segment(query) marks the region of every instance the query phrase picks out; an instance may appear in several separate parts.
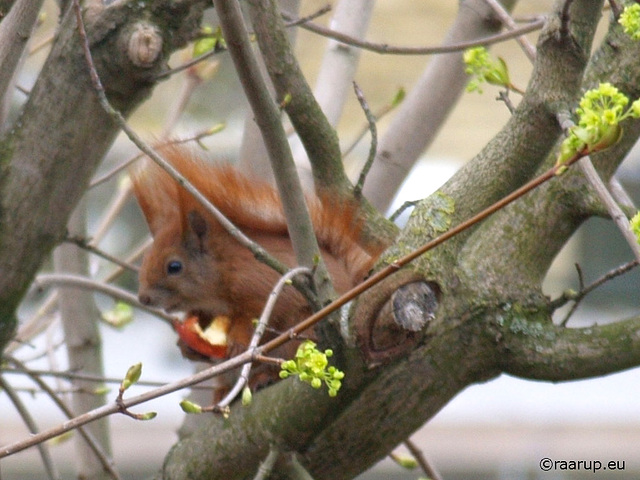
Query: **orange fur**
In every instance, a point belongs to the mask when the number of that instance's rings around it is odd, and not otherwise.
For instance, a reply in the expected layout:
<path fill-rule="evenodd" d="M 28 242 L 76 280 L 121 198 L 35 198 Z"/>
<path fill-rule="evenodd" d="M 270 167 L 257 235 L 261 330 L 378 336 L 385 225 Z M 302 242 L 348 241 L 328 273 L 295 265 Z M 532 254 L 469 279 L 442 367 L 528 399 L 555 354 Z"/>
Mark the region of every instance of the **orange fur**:
<path fill-rule="evenodd" d="M 229 355 L 236 354 L 247 345 L 253 328 L 251 320 L 259 316 L 278 277 L 277 273 L 257 260 L 249 250 L 239 244 L 195 199 L 164 171 L 148 159 L 132 175 L 134 191 L 154 239 L 151 249 L 144 258 L 140 274 L 139 296 L 142 303 L 172 311 L 196 312 L 205 323 L 218 315 L 226 315 L 232 320 L 228 335 Z M 228 165 L 208 163 L 186 150 L 173 147 L 161 150 L 162 155 L 174 167 L 236 226 L 283 263 L 292 266 L 296 264 L 281 203 L 276 190 L 267 183 L 250 180 Z M 337 291 L 342 293 L 363 279 L 375 259 L 360 246 L 357 209 L 350 205 L 343 205 L 309 196 L 307 203 L 323 258 Z M 309 314 L 310 309 L 302 295 L 292 287 L 287 287 L 277 302 L 269 326 L 279 331 L 289 329 Z M 289 356 L 295 352 L 295 344 L 286 348 L 279 354 Z"/>

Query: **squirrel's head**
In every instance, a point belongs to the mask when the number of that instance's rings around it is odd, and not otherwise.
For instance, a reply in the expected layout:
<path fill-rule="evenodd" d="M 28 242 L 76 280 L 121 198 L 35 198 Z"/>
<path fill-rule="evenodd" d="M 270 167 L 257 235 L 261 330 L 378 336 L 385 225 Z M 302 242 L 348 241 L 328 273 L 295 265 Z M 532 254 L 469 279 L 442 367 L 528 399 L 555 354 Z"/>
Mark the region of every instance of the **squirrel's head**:
<path fill-rule="evenodd" d="M 196 212 L 188 214 L 188 221 L 185 226 L 174 222 L 155 232 L 153 244 L 143 260 L 139 276 L 139 301 L 145 305 L 172 311 L 214 310 L 218 313 L 224 313 L 226 306 L 212 294 L 211 286 L 221 284 L 214 254 L 207 244 L 207 237 L 210 233 L 201 215 Z"/>

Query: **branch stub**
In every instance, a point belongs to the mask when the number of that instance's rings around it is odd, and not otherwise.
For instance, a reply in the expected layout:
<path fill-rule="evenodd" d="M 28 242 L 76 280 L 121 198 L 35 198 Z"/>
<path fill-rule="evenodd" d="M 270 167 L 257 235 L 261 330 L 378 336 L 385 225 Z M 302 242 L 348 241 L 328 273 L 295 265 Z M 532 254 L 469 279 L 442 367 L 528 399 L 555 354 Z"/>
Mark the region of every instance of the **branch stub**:
<path fill-rule="evenodd" d="M 135 24 L 129 37 L 127 48 L 127 55 L 129 59 L 135 66 L 143 68 L 151 68 L 162 53 L 163 41 L 161 34 L 160 29 L 156 26 L 147 22 L 140 22 Z"/>

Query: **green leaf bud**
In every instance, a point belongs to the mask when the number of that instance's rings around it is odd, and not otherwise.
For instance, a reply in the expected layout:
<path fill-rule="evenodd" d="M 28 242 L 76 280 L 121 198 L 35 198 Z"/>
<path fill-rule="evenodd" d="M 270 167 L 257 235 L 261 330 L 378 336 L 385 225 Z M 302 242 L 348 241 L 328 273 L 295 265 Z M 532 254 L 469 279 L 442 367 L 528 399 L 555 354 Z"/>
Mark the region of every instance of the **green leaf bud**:
<path fill-rule="evenodd" d="M 132 385 L 136 383 L 140 378 L 142 370 L 142 363 L 138 363 L 131 366 L 128 370 L 126 374 L 124 379 L 121 384 L 121 390 L 126 390 Z"/>
<path fill-rule="evenodd" d="M 243 389 L 241 402 L 243 406 L 247 406 L 251 404 L 252 400 L 252 393 L 249 387 L 246 387 Z"/>
<path fill-rule="evenodd" d="M 157 416 L 157 412 L 145 412 L 147 413 L 137 415 L 136 417 L 138 420 L 145 421 L 150 420 L 156 417 Z"/>
<path fill-rule="evenodd" d="M 190 414 L 201 413 L 203 408 L 199 405 L 195 403 L 185 399 L 179 403 L 181 408 L 185 413 Z"/>

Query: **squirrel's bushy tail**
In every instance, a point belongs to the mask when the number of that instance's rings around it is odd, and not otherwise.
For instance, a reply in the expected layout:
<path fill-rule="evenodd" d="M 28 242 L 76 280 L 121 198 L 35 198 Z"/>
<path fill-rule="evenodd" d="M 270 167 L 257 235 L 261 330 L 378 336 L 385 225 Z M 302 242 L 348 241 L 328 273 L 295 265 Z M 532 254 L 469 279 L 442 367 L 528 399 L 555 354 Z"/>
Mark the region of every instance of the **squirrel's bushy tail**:
<path fill-rule="evenodd" d="M 197 189 L 226 217 L 236 226 L 250 235 L 251 231 L 265 233 L 287 235 L 287 225 L 279 195 L 274 187 L 266 182 L 248 178 L 229 164 L 208 162 L 189 149 L 172 146 L 159 149 L 163 157 Z M 307 201 L 315 233 L 320 247 L 342 261 L 354 284 L 363 279 L 375 260 L 376 255 L 369 254 L 361 245 L 360 237 L 362 220 L 356 205 L 308 195 Z M 151 160 L 145 159 L 143 164 L 132 171 L 134 191 L 153 234 L 165 223 L 180 218 L 184 219 L 190 209 L 197 208 L 196 200 L 189 195 L 187 202 L 177 182 Z"/>

